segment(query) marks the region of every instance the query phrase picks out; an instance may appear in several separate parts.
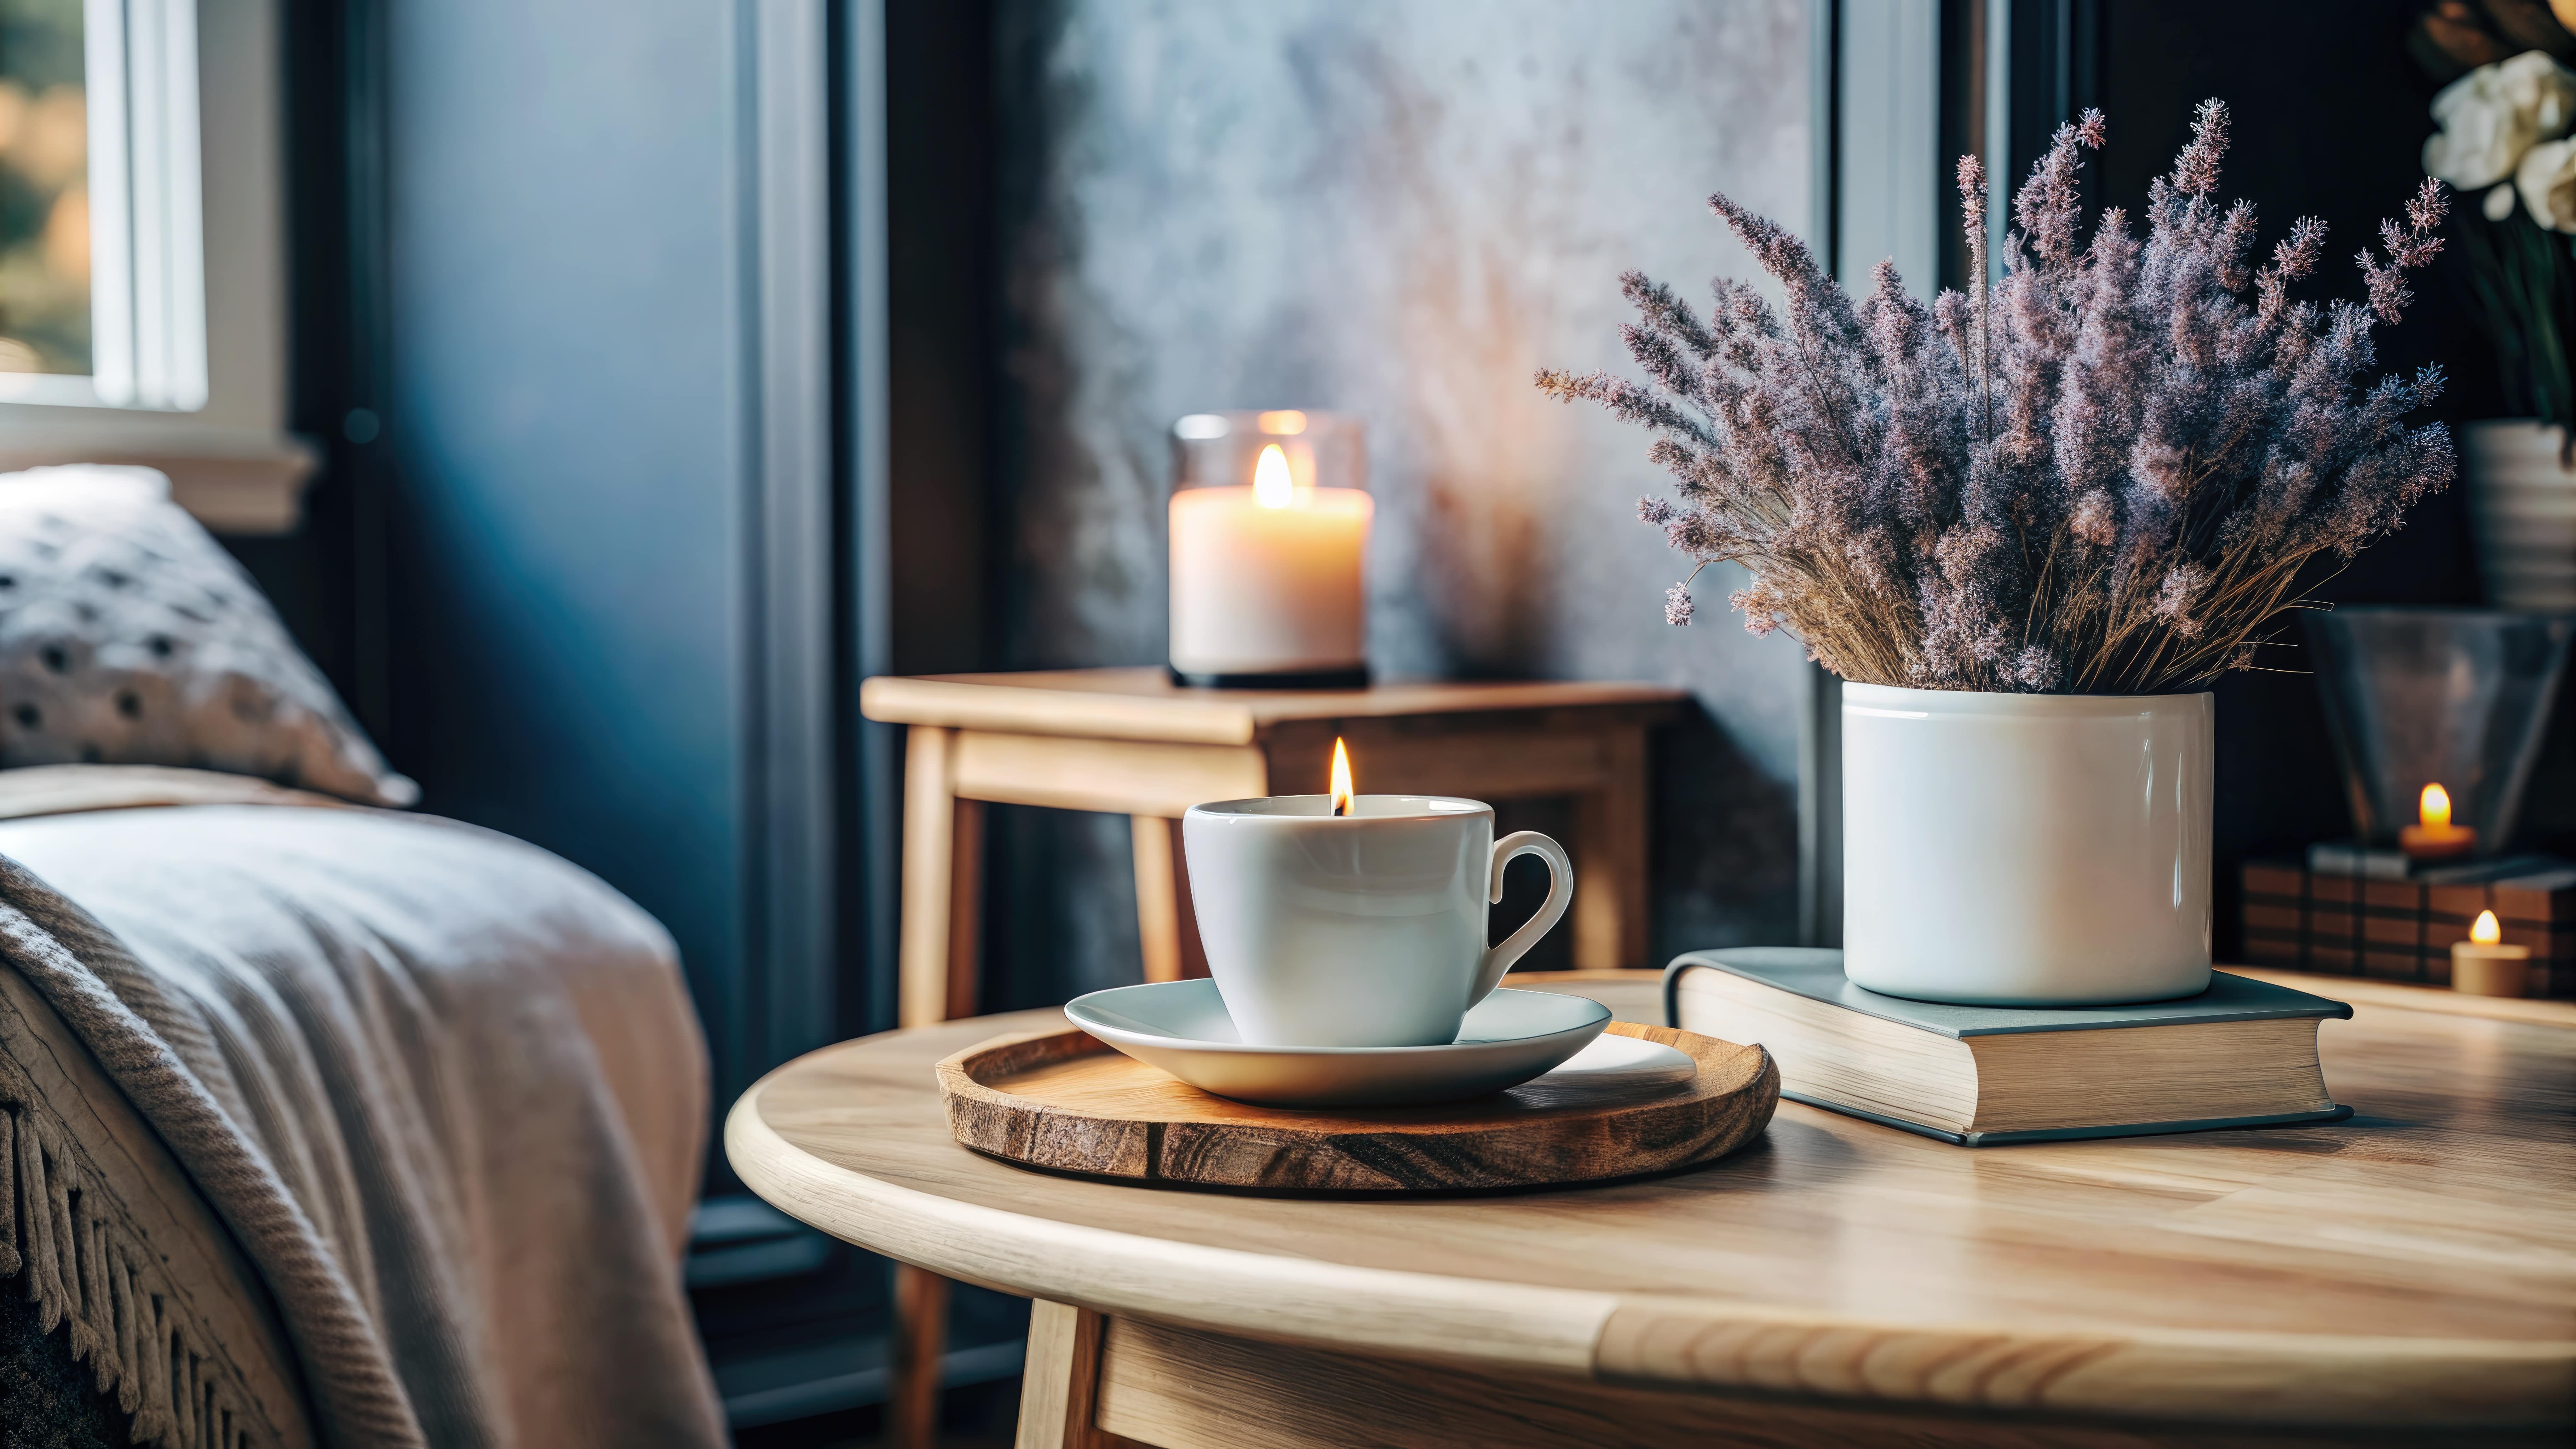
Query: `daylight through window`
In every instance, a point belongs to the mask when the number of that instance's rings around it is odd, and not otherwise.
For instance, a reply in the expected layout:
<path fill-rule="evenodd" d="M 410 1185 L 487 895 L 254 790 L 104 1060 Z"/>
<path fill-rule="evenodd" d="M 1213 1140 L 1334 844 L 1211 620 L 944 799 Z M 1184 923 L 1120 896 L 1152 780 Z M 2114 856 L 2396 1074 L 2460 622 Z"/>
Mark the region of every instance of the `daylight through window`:
<path fill-rule="evenodd" d="M 194 2 L 188 0 L 0 0 L 0 400 L 190 410 L 205 403 L 206 377 Z"/>

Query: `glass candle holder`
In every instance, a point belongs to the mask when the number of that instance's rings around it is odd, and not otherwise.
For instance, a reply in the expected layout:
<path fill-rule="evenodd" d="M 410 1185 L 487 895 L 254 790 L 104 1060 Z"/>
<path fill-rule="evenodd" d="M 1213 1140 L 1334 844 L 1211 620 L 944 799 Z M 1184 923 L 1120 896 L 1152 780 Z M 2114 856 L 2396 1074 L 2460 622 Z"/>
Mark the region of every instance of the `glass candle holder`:
<path fill-rule="evenodd" d="M 2318 680 L 2357 835 L 2375 844 L 2396 844 L 2405 828 L 2425 829 L 2436 793 L 2447 799 L 2448 827 L 2474 832 L 2465 853 L 2495 854 L 2509 842 L 2576 623 L 2576 616 L 2445 608 L 2349 606 L 2305 614 L 2308 638 L 2319 659 Z"/>
<path fill-rule="evenodd" d="M 1314 410 L 1274 410 L 1192 414 L 1174 424 L 1175 488 L 1170 505 L 1170 670 L 1181 684 L 1215 687 L 1356 687 L 1368 682 L 1364 559 L 1374 504 L 1366 492 L 1365 437 L 1359 420 Z"/>

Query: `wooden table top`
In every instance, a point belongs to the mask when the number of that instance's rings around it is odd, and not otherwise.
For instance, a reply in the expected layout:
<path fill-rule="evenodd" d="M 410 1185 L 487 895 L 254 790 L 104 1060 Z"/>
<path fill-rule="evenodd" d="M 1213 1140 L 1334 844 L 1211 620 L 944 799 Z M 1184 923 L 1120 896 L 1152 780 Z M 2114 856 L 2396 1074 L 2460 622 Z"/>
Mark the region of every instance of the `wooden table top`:
<path fill-rule="evenodd" d="M 949 1137 L 931 1067 L 940 1057 L 998 1033 L 1053 1025 L 1056 1011 L 1025 1012 L 880 1035 L 817 1051 L 771 1074 L 737 1101 L 725 1130 L 733 1166 L 769 1202 L 835 1235 L 948 1276 L 1104 1311 L 1255 1338 L 1612 1379 L 2010 1412 L 2341 1425 L 2564 1424 L 2576 1415 L 2576 1013 L 2456 1014 L 2444 994 L 2383 986 L 2355 997 L 2355 1019 L 2322 1024 L 2326 1082 L 2357 1116 L 2329 1126 L 1965 1149 L 1784 1101 L 1766 1137 L 1713 1166 L 1658 1180 L 1506 1197 L 1303 1201 L 1146 1189 L 1036 1173 L 972 1154 Z M 1654 972 L 1539 978 L 1607 1000 L 1623 1018 L 1652 1020 Z"/>
<path fill-rule="evenodd" d="M 862 682 L 862 712 L 874 721 L 1010 732 L 1211 744 L 1250 744 L 1276 724 L 1302 721 L 1544 710 L 1627 708 L 1665 712 L 1688 695 L 1686 690 L 1649 684 L 1566 681 L 1381 683 L 1357 690 L 1265 690 L 1190 688 L 1174 684 L 1165 670 L 1151 666 L 908 677 L 880 676 Z"/>

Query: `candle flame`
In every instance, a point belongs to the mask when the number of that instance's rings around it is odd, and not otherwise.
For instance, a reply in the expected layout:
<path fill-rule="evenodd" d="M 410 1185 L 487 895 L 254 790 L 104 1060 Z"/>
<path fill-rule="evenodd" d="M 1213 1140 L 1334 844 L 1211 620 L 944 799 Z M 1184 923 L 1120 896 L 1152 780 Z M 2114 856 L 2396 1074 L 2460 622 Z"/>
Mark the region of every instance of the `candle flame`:
<path fill-rule="evenodd" d="M 1284 451 L 1277 443 L 1264 446 L 1258 458 L 1254 478 L 1255 497 L 1260 506 L 1268 508 L 1286 508 L 1292 503 L 1294 493 L 1293 480 Z"/>
<path fill-rule="evenodd" d="M 2492 910 L 2484 910 L 2477 917 L 2471 929 L 2470 938 L 2474 944 L 2485 946 L 2498 945 L 2501 940 L 2501 931 L 2498 919 Z"/>
<path fill-rule="evenodd" d="M 1350 816 L 1354 814 L 1355 794 L 1349 761 L 1343 740 L 1338 736 L 1335 743 L 1331 769 L 1331 814 L 1335 816 Z"/>
<path fill-rule="evenodd" d="M 2429 832 L 2447 829 L 2451 825 L 2452 803 L 2444 787 L 2436 782 L 2424 786 L 2420 796 L 2419 811 L 2421 825 Z"/>

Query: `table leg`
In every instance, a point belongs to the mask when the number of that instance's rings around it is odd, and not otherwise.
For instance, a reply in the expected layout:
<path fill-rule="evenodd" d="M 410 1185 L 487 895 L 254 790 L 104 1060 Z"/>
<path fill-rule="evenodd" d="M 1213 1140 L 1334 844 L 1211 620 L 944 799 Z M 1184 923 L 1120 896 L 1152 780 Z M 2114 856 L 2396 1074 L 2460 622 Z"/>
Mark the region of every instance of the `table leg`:
<path fill-rule="evenodd" d="M 936 726 L 914 726 L 907 738 L 899 941 L 899 1021 L 908 1028 L 975 1014 L 978 972 L 983 804 L 956 798 L 953 785 L 956 731 Z M 894 1270 L 893 1376 L 887 1413 L 888 1441 L 898 1449 L 928 1449 L 936 1443 L 950 1284 L 937 1274 L 898 1263 Z"/>
<path fill-rule="evenodd" d="M 1174 897 L 1181 951 L 1181 978 L 1186 979 L 1204 979 L 1211 975 L 1204 951 L 1204 944 L 1195 917 L 1194 899 L 1183 848 L 1183 838 L 1180 821 L 1173 821 L 1172 826 Z"/>
<path fill-rule="evenodd" d="M 894 1358 L 887 1414 L 887 1443 L 894 1449 L 932 1449 L 938 1438 L 942 1374 L 951 1284 L 942 1276 L 899 1262 L 894 1265 L 893 1292 L 895 1313 Z"/>
<path fill-rule="evenodd" d="M 908 1028 L 975 1013 L 979 947 L 982 803 L 957 799 L 953 789 L 956 731 L 936 726 L 915 726 L 909 731 L 906 760 L 899 953 L 899 1022 Z"/>
<path fill-rule="evenodd" d="M 1144 981 L 1165 982 L 1208 975 L 1195 921 L 1184 855 L 1181 821 L 1161 817 L 1131 815 L 1132 848 Z"/>
<path fill-rule="evenodd" d="M 985 805 L 980 801 L 951 799 L 949 936 L 945 976 L 945 1020 L 969 1017 L 979 1013 L 981 899 Z"/>
<path fill-rule="evenodd" d="M 1101 1449 L 1122 1442 L 1096 1429 L 1096 1407 L 1105 1321 L 1102 1315 L 1040 1298 L 1032 1303 L 1015 1449 Z"/>
<path fill-rule="evenodd" d="M 1572 856 L 1576 869 L 1576 891 L 1570 913 L 1574 932 L 1574 965 L 1579 969 L 1615 969 L 1642 965 L 1649 934 L 1648 821 L 1646 730 L 1640 727 L 1613 730 L 1604 739 L 1609 781 L 1601 788 L 1578 796 Z"/>
<path fill-rule="evenodd" d="M 1181 934 L 1175 888 L 1178 822 L 1147 815 L 1130 816 L 1134 875 L 1143 980 L 1152 984 L 1181 980 Z"/>

